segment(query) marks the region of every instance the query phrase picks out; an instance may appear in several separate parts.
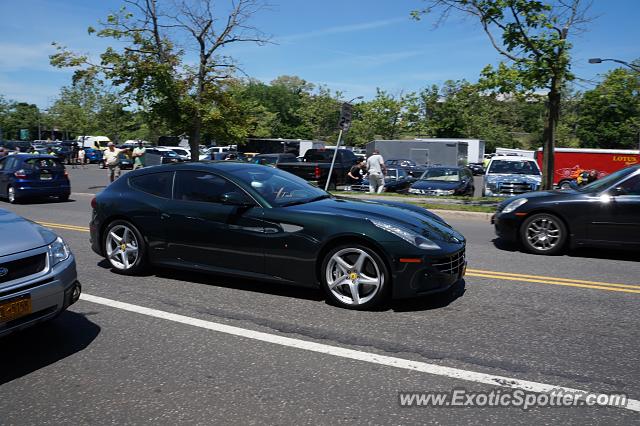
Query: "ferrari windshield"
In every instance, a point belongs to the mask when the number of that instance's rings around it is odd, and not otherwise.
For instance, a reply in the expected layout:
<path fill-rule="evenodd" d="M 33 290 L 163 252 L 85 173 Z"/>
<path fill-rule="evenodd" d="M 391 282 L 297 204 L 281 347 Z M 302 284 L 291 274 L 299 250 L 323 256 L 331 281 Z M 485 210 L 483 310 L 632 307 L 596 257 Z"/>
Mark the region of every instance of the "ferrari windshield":
<path fill-rule="evenodd" d="M 239 167 L 228 170 L 231 175 L 250 186 L 258 193 L 272 206 L 282 206 L 307 203 L 319 199 L 331 196 L 321 189 L 294 175 L 272 167 L 263 167 Z"/>

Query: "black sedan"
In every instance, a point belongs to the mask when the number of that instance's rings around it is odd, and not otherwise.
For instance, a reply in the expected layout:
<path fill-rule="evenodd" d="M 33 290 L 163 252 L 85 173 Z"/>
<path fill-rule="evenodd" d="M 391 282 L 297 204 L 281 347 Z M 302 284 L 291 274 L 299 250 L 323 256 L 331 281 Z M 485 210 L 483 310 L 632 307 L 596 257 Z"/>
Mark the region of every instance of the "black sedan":
<path fill-rule="evenodd" d="M 408 175 L 416 178 L 422 175 L 426 170 L 428 166 L 422 165 L 418 165 L 415 161 L 407 159 L 390 159 L 385 161 L 385 166 L 392 168 L 403 168 Z"/>
<path fill-rule="evenodd" d="M 473 196 L 475 190 L 473 176 L 469 169 L 462 167 L 431 167 L 409 188 L 408 193 L 410 194 L 434 196 Z"/>
<path fill-rule="evenodd" d="M 528 193 L 507 199 L 500 204 L 492 220 L 498 236 L 508 240 L 521 242 L 528 251 L 539 254 L 558 254 L 568 243 L 571 247 L 588 246 L 606 246 L 618 248 L 640 248 L 640 166 L 632 166 L 616 172 L 579 189 L 560 190 Z"/>
<path fill-rule="evenodd" d="M 387 168 L 385 172 L 385 192 L 392 192 L 405 193 L 414 181 L 415 183 L 415 178 L 412 177 L 403 170 L 405 169 Z M 351 184 L 351 191 L 360 191 L 364 192 L 369 191 L 369 181 L 367 176 L 365 176 L 360 184 Z"/>
<path fill-rule="evenodd" d="M 107 259 L 114 271 L 125 274 L 136 274 L 150 264 L 208 272 L 323 289 L 331 301 L 343 307 L 362 309 L 379 304 L 388 297 L 400 298 L 445 291 L 464 276 L 465 268 L 465 239 L 436 215 L 419 207 L 391 202 L 376 202 L 336 198 L 300 178 L 278 169 L 254 164 L 224 161 L 168 165 L 136 170 L 117 180 L 92 200 L 93 213 L 90 226 L 92 250 Z"/>

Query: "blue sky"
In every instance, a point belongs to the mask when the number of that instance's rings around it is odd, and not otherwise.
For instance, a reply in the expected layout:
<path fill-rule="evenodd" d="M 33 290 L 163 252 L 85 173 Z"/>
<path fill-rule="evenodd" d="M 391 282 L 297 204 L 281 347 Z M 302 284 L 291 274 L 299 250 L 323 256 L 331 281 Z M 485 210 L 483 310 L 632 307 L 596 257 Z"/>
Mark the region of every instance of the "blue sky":
<path fill-rule="evenodd" d="M 346 99 L 361 95 L 371 99 L 378 87 L 395 94 L 415 90 L 450 79 L 477 80 L 480 71 L 486 64 L 499 62 L 499 58 L 479 26 L 472 19 L 453 18 L 434 30 L 432 19 L 426 18 L 419 22 L 410 19 L 409 13 L 423 4 L 420 0 L 270 0 L 272 6 L 255 17 L 254 24 L 270 35 L 275 43 L 265 46 L 246 45 L 231 47 L 226 53 L 234 56 L 249 76 L 268 82 L 280 75 L 296 75 L 314 84 L 322 84 L 343 92 Z M 48 106 L 63 86 L 71 83 L 71 71 L 55 69 L 48 64 L 48 55 L 54 52 L 50 42 L 56 41 L 75 50 L 96 55 L 107 46 L 106 41 L 87 35 L 86 29 L 120 6 L 121 2 L 114 0 L 0 0 L 0 93 L 8 98 Z M 640 0 L 594 0 L 590 13 L 595 17 L 588 30 L 574 37 L 574 72 L 582 78 L 595 79 L 613 66 L 609 64 L 592 65 L 587 63 L 588 57 L 608 57 L 631 61 L 640 57 Z"/>

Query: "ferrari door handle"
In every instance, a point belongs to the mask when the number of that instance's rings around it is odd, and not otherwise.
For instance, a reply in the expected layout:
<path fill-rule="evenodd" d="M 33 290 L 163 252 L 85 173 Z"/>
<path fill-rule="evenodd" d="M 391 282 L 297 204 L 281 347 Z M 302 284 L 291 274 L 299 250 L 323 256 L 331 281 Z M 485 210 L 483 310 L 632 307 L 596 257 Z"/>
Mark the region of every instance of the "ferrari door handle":
<path fill-rule="evenodd" d="M 170 215 L 166 213 L 161 213 L 160 218 L 163 219 L 169 219 L 170 217 Z"/>

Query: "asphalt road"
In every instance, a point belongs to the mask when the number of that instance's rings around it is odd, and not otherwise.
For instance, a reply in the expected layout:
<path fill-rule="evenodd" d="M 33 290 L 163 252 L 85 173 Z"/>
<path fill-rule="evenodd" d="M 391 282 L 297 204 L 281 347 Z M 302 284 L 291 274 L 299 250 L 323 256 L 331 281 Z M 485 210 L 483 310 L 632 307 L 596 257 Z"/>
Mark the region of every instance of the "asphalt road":
<path fill-rule="evenodd" d="M 484 216 L 442 215 L 467 237 L 469 267 L 464 286 L 456 296 L 394 302 L 384 309 L 370 312 L 353 312 L 328 305 L 320 292 L 258 282 L 164 270 L 136 278 L 115 274 L 88 246 L 88 228 L 91 196 L 106 184 L 106 174 L 93 166 L 86 170 L 70 170 L 74 193 L 71 201 L 0 206 L 47 224 L 66 239 L 77 257 L 79 275 L 85 294 L 106 298 L 109 302 L 82 300 L 54 322 L 0 340 L 0 424 L 213 423 L 326 424 L 349 423 L 398 424 L 433 423 L 461 424 L 508 423 L 627 424 L 638 421 L 639 413 L 627 409 L 597 407 L 479 408 L 426 407 L 403 408 L 398 405 L 398 391 L 449 391 L 457 387 L 479 392 L 507 388 L 480 383 L 467 373 L 457 378 L 400 366 L 401 362 L 449 368 L 596 392 L 621 392 L 640 400 L 640 264 L 637 253 L 585 249 L 554 257 L 533 256 L 495 241 L 492 229 Z M 396 366 L 341 355 L 347 348 L 371 358 L 386 356 L 401 360 Z M 132 304 L 134 312 L 110 300 Z M 324 352 L 325 344 L 337 349 Z"/>

